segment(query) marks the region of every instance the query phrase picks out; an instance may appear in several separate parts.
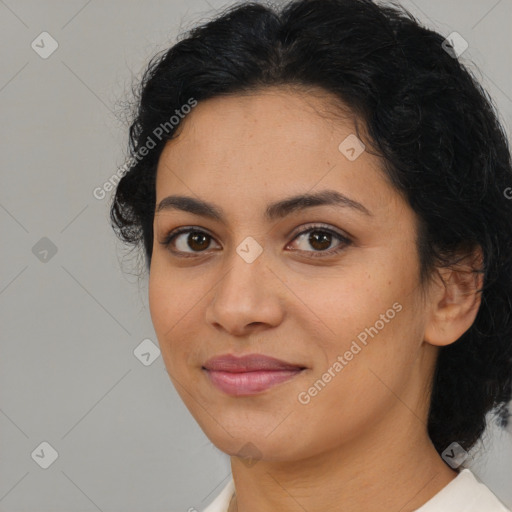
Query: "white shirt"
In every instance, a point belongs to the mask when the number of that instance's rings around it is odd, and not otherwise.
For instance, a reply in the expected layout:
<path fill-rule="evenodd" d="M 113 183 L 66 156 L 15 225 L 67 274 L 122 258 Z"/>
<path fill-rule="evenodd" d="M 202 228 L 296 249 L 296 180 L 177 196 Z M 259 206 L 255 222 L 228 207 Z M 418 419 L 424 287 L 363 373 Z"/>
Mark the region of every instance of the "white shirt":
<path fill-rule="evenodd" d="M 511 512 L 511 510 L 505 507 L 485 484 L 479 481 L 469 469 L 465 468 L 459 472 L 459 474 L 427 502 L 414 512 Z M 235 490 L 233 478 L 230 480 L 211 504 L 204 509 L 204 512 L 227 512 L 230 500 Z"/>

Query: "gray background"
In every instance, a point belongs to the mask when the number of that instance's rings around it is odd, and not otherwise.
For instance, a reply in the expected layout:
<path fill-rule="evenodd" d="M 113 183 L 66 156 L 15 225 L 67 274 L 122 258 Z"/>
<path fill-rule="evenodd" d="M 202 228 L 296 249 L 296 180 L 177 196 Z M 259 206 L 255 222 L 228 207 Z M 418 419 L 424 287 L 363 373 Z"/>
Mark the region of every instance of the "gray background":
<path fill-rule="evenodd" d="M 0 271 L 1 351 L 0 368 L 0 508 L 1 512 L 120 511 L 127 512 L 184 511 L 192 507 L 201 510 L 223 487 L 230 475 L 229 458 L 212 445 L 189 414 L 171 384 L 160 356 L 146 366 L 133 352 L 145 338 L 157 344 L 147 305 L 146 280 L 139 281 L 130 271 L 136 261 L 115 238 L 108 221 L 109 196 L 100 201 L 92 195 L 123 164 L 127 132 L 119 107 L 129 94 L 132 77 L 139 75 L 150 56 L 172 43 L 177 34 L 206 19 L 227 3 L 213 0 L 121 1 L 76 0 L 54 1 L 0 0 L 0 53 L 1 164 L 0 217 L 2 228 L 2 265 Z M 469 48 L 460 58 L 475 70 L 495 101 L 509 135 L 512 124 L 512 0 L 419 0 L 402 2 L 419 18 L 446 36 L 456 30 L 469 42 Z M 483 440 L 488 456 L 470 453 L 471 469 L 507 504 L 512 507 L 512 432 L 492 428 Z M 45 60 L 30 45 L 44 30 L 50 33 L 60 46 Z M 38 465 L 51 453 L 39 444 L 47 441 L 59 454 L 47 470 Z"/>

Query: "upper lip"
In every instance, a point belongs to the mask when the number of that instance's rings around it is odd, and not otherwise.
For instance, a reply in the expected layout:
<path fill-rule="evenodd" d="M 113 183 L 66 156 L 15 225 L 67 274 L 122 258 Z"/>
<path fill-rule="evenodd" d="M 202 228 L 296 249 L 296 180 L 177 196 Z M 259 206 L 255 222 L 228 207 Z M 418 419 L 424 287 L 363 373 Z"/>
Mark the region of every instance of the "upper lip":
<path fill-rule="evenodd" d="M 238 357 L 231 354 L 225 354 L 208 359 L 202 367 L 208 370 L 223 371 L 237 373 L 264 370 L 270 371 L 274 370 L 290 370 L 305 369 L 301 365 L 290 363 L 268 356 L 261 354 L 251 354 Z"/>

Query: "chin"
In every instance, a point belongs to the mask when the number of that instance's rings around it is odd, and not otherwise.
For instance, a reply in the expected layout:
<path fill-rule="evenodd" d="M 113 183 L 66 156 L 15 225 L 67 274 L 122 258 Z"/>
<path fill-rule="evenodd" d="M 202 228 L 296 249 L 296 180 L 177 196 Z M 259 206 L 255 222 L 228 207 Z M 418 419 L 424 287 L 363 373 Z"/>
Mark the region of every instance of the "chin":
<path fill-rule="evenodd" d="M 285 428 L 277 436 L 277 431 L 273 432 L 268 426 L 262 429 L 256 426 L 252 429 L 248 428 L 247 425 L 240 425 L 240 429 L 236 425 L 232 425 L 225 430 L 218 425 L 203 430 L 212 443 L 221 451 L 230 456 L 238 457 L 242 459 L 248 459 L 247 465 L 253 464 L 256 460 L 279 461 L 288 461 L 304 457 L 305 453 L 298 453 L 299 449 L 307 444 L 306 442 L 297 443 L 293 441 L 293 437 Z"/>

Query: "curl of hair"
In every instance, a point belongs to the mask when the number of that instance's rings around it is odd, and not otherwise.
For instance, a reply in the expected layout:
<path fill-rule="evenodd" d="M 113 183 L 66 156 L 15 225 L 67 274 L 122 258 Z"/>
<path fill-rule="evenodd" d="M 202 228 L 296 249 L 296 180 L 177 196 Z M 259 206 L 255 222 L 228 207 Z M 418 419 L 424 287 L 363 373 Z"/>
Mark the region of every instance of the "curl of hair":
<path fill-rule="evenodd" d="M 443 36 L 421 25 L 406 9 L 395 5 L 379 6 L 369 0 L 295 0 L 276 8 L 249 1 L 225 9 L 217 18 L 191 30 L 171 48 L 151 59 L 141 80 L 136 113 L 129 131 L 130 167 L 117 186 L 110 212 L 112 227 L 124 242 L 144 247 L 148 270 L 151 262 L 155 200 L 155 174 L 161 150 L 175 132 L 168 133 L 141 159 L 139 151 L 154 136 L 153 129 L 165 122 L 192 97 L 199 101 L 225 94 L 241 94 L 272 86 L 319 88 L 332 94 L 363 123 L 373 149 L 382 159 L 386 175 L 418 216 L 420 223 L 417 243 L 422 283 L 439 266 L 448 267 L 469 250 L 479 245 L 484 257 L 482 268 L 475 270 L 484 274 L 481 305 L 473 325 L 454 343 L 440 349 L 432 384 L 428 426 L 429 435 L 439 454 L 455 440 L 468 451 L 485 432 L 487 412 L 496 412 L 501 426 L 506 426 L 510 415 L 507 406 L 512 394 L 512 201 L 506 197 L 505 190 L 512 185 L 512 163 L 509 145 L 491 98 L 465 66 L 442 49 Z"/>

